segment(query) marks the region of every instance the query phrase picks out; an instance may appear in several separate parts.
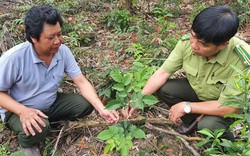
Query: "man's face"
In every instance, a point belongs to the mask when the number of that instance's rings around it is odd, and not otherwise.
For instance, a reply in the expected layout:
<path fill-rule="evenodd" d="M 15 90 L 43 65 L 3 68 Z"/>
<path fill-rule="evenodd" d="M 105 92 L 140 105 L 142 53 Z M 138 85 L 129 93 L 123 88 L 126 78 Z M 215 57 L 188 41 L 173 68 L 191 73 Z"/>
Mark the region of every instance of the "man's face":
<path fill-rule="evenodd" d="M 63 39 L 62 38 L 62 31 L 59 23 L 58 21 L 56 25 L 54 25 L 46 24 L 45 22 L 44 26 L 43 31 L 40 36 L 40 40 L 38 41 L 34 38 L 32 38 L 32 40 L 34 44 L 35 49 L 39 56 L 40 55 L 44 55 L 48 56 L 53 54 L 57 52 L 59 48 L 62 43 Z"/>
<path fill-rule="evenodd" d="M 211 43 L 205 43 L 204 41 L 197 39 L 195 34 L 192 30 L 191 32 L 190 39 L 191 44 L 191 48 L 194 54 L 205 57 L 209 59 L 210 59 L 215 56 L 218 52 L 224 48 L 224 44 L 218 46 Z"/>

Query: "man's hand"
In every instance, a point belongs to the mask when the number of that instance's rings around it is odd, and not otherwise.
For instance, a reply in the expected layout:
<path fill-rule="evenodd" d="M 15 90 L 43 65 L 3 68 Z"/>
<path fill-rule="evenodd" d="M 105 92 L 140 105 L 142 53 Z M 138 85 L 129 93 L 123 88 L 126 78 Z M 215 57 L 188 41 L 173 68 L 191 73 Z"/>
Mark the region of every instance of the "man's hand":
<path fill-rule="evenodd" d="M 118 113 L 114 110 L 110 110 L 104 109 L 99 112 L 102 118 L 104 119 L 109 123 L 114 124 L 112 123 L 117 123 L 119 121 L 119 117 Z"/>
<path fill-rule="evenodd" d="M 172 106 L 169 111 L 169 117 L 172 122 L 177 125 L 179 124 L 180 117 L 184 116 L 185 114 L 184 110 L 185 102 L 181 102 L 179 103 L 178 103 Z"/>
<path fill-rule="evenodd" d="M 122 111 L 122 115 L 128 119 L 133 113 L 134 111 L 138 109 L 139 108 L 133 108 L 129 106 L 125 109 L 123 107 Z"/>
<path fill-rule="evenodd" d="M 19 114 L 20 118 L 20 121 L 22 124 L 23 129 L 26 135 L 29 136 L 31 134 L 33 137 L 35 134 L 34 127 L 40 134 L 42 131 L 42 130 L 39 125 L 45 127 L 46 125 L 41 118 L 48 118 L 48 116 L 47 116 L 42 112 L 39 110 L 25 107 L 27 108 L 22 109 Z"/>

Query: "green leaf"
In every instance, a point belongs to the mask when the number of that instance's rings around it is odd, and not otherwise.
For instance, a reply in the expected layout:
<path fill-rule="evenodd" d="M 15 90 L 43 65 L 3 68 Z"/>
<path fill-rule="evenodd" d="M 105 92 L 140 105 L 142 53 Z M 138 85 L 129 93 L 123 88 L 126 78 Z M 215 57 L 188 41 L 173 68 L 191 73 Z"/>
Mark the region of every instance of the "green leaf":
<path fill-rule="evenodd" d="M 117 69 L 116 69 L 112 71 L 111 70 L 110 75 L 114 81 L 119 82 L 119 83 L 122 82 L 122 77 L 123 79 L 121 72 Z"/>
<path fill-rule="evenodd" d="M 155 96 L 151 95 L 144 95 L 142 99 L 142 100 L 145 104 L 147 106 L 151 106 L 157 103 L 158 101 L 158 100 Z"/>
<path fill-rule="evenodd" d="M 136 130 L 138 128 L 134 125 L 132 125 L 129 127 L 129 131 L 132 132 Z"/>
<path fill-rule="evenodd" d="M 142 68 L 144 65 L 140 62 L 136 61 L 134 62 L 133 63 L 133 67 L 138 68 Z"/>
<path fill-rule="evenodd" d="M 136 139 L 141 138 L 146 138 L 146 136 L 144 132 L 145 131 L 140 130 L 142 129 L 137 128 L 136 130 L 132 132 L 132 136 L 133 135 L 132 137 L 138 138 Z"/>
<path fill-rule="evenodd" d="M 242 153 L 242 156 L 249 156 L 250 154 L 250 148 L 246 148 L 248 149 L 244 149 Z"/>
<path fill-rule="evenodd" d="M 134 108 L 138 107 L 136 108 L 143 109 L 145 107 L 143 102 L 141 101 L 135 101 L 134 103 L 134 100 L 131 104 L 132 107 Z"/>
<path fill-rule="evenodd" d="M 218 133 L 216 138 L 219 138 L 224 134 L 225 130 L 222 131 Z"/>
<path fill-rule="evenodd" d="M 109 153 L 110 155 L 115 147 L 116 147 L 115 142 L 113 139 L 109 139 L 107 142 L 107 143 L 104 149 L 104 153 L 107 154 Z"/>
<path fill-rule="evenodd" d="M 109 130 L 105 130 L 101 132 L 100 132 L 97 137 L 98 139 L 103 140 L 107 140 L 111 138 L 111 136 L 112 138 L 114 134 Z"/>
<path fill-rule="evenodd" d="M 114 125 L 110 126 L 109 127 L 109 131 L 114 135 L 118 133 L 119 133 L 119 127 L 118 127 Z"/>
<path fill-rule="evenodd" d="M 107 105 L 106 104 L 106 109 L 110 110 L 114 110 L 121 107 L 122 105 L 122 103 L 118 100 L 117 99 L 109 101 Z"/>
<path fill-rule="evenodd" d="M 124 91 L 117 93 L 117 96 L 121 98 L 124 98 L 128 96 L 128 94 Z"/>
<path fill-rule="evenodd" d="M 137 100 L 141 100 L 141 97 L 137 95 L 139 95 L 139 94 L 134 92 L 131 96 L 131 100 L 134 102 L 139 101 Z"/>
<path fill-rule="evenodd" d="M 116 83 L 118 84 L 115 84 L 112 88 L 118 91 L 123 91 L 125 86 L 123 85 L 125 84 L 120 83 Z"/>
<path fill-rule="evenodd" d="M 129 136 L 127 136 L 125 140 L 125 144 L 129 149 L 133 147 L 133 145 L 132 138 Z"/>
<path fill-rule="evenodd" d="M 22 152 L 20 151 L 16 151 L 18 152 L 15 152 L 9 156 L 24 156 L 26 155 Z M 7 156 L 7 155 L 6 154 L 6 156 Z"/>
<path fill-rule="evenodd" d="M 121 150 L 121 156 L 128 156 L 129 154 L 129 147 L 128 147 L 125 145 Z"/>
<path fill-rule="evenodd" d="M 204 129 L 197 131 L 200 133 L 204 135 L 208 136 L 212 138 L 214 138 L 213 133 L 212 131 L 207 128 L 204 128 Z"/>
<path fill-rule="evenodd" d="M 234 146 L 233 145 L 231 141 L 224 139 L 222 139 L 222 143 L 220 144 L 221 146 L 229 148 L 230 146 L 230 148 Z"/>
<path fill-rule="evenodd" d="M 132 75 L 130 74 L 128 74 L 124 76 L 123 81 L 125 86 L 126 86 L 131 83 L 132 79 Z"/>
<path fill-rule="evenodd" d="M 240 119 L 244 119 L 244 115 L 242 114 L 227 114 L 223 117 L 227 117 Z"/>
<path fill-rule="evenodd" d="M 244 121 L 242 120 L 237 120 L 232 124 L 230 125 L 230 129 L 232 129 L 237 126 L 237 125 L 242 123 Z"/>

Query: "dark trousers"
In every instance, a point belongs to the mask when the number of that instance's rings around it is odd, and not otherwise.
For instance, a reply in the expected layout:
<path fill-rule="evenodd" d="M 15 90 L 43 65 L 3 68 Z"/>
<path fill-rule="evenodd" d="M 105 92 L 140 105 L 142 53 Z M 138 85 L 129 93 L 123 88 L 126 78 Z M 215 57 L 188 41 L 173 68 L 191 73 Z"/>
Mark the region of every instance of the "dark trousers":
<path fill-rule="evenodd" d="M 20 120 L 19 116 L 15 114 L 10 112 L 6 112 L 6 116 L 5 120 L 7 127 L 8 127 L 18 134 L 18 141 L 20 145 L 24 148 L 36 145 L 40 143 L 46 136 L 49 132 L 50 128 L 50 122 L 52 121 L 67 120 L 74 120 L 81 117 L 85 116 L 89 114 L 93 111 L 93 106 L 85 99 L 80 95 L 74 94 L 58 93 L 57 99 L 54 103 L 50 108 L 46 110 L 42 110 L 42 112 L 46 114 L 49 118 L 48 119 L 40 118 L 46 123 L 46 127 L 44 127 L 40 126 L 42 130 L 42 134 L 36 131 L 36 135 L 34 136 L 31 135 L 27 136 L 26 135 L 23 130 Z"/>
<path fill-rule="evenodd" d="M 190 85 L 187 79 L 185 78 L 181 78 L 183 79 L 171 79 L 166 82 L 156 93 L 156 95 L 159 99 L 160 100 L 164 102 L 170 107 L 178 103 L 183 101 L 198 102 L 202 102 L 198 97 Z M 234 137 L 230 130 L 229 131 L 229 126 L 233 123 L 233 119 L 227 118 L 217 117 L 219 116 L 204 115 L 200 121 L 198 123 L 198 130 L 200 130 L 204 128 L 207 128 L 214 131 L 214 130 L 219 129 L 225 129 L 224 138 L 234 141 Z M 186 114 L 180 119 L 184 122 L 182 123 L 187 126 L 191 124 L 197 117 L 201 115 L 202 114 Z"/>

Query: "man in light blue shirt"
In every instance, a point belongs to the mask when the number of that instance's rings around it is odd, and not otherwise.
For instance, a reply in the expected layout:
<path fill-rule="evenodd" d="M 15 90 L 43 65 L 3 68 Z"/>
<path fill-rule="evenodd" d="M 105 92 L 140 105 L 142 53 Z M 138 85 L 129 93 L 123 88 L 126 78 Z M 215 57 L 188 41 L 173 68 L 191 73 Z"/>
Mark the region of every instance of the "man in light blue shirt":
<path fill-rule="evenodd" d="M 50 121 L 67 120 L 74 120 L 77 118 L 85 116 L 91 113 L 94 107 L 107 122 L 112 123 L 118 122 L 119 116 L 116 111 L 107 110 L 98 97 L 94 88 L 83 75 L 69 48 L 62 44 L 62 32 L 61 28 L 63 23 L 60 12 L 49 5 L 33 6 L 28 12 L 25 18 L 25 29 L 27 41 L 16 46 L 4 53 L 0 60 L 0 111 L 2 120 L 6 122 L 8 127 L 15 131 L 18 135 L 18 140 L 22 150 L 28 155 L 41 155 L 36 146 L 47 134 L 50 128 Z M 64 74 L 70 77 L 79 89 L 82 95 L 60 93 L 57 92 Z"/>

